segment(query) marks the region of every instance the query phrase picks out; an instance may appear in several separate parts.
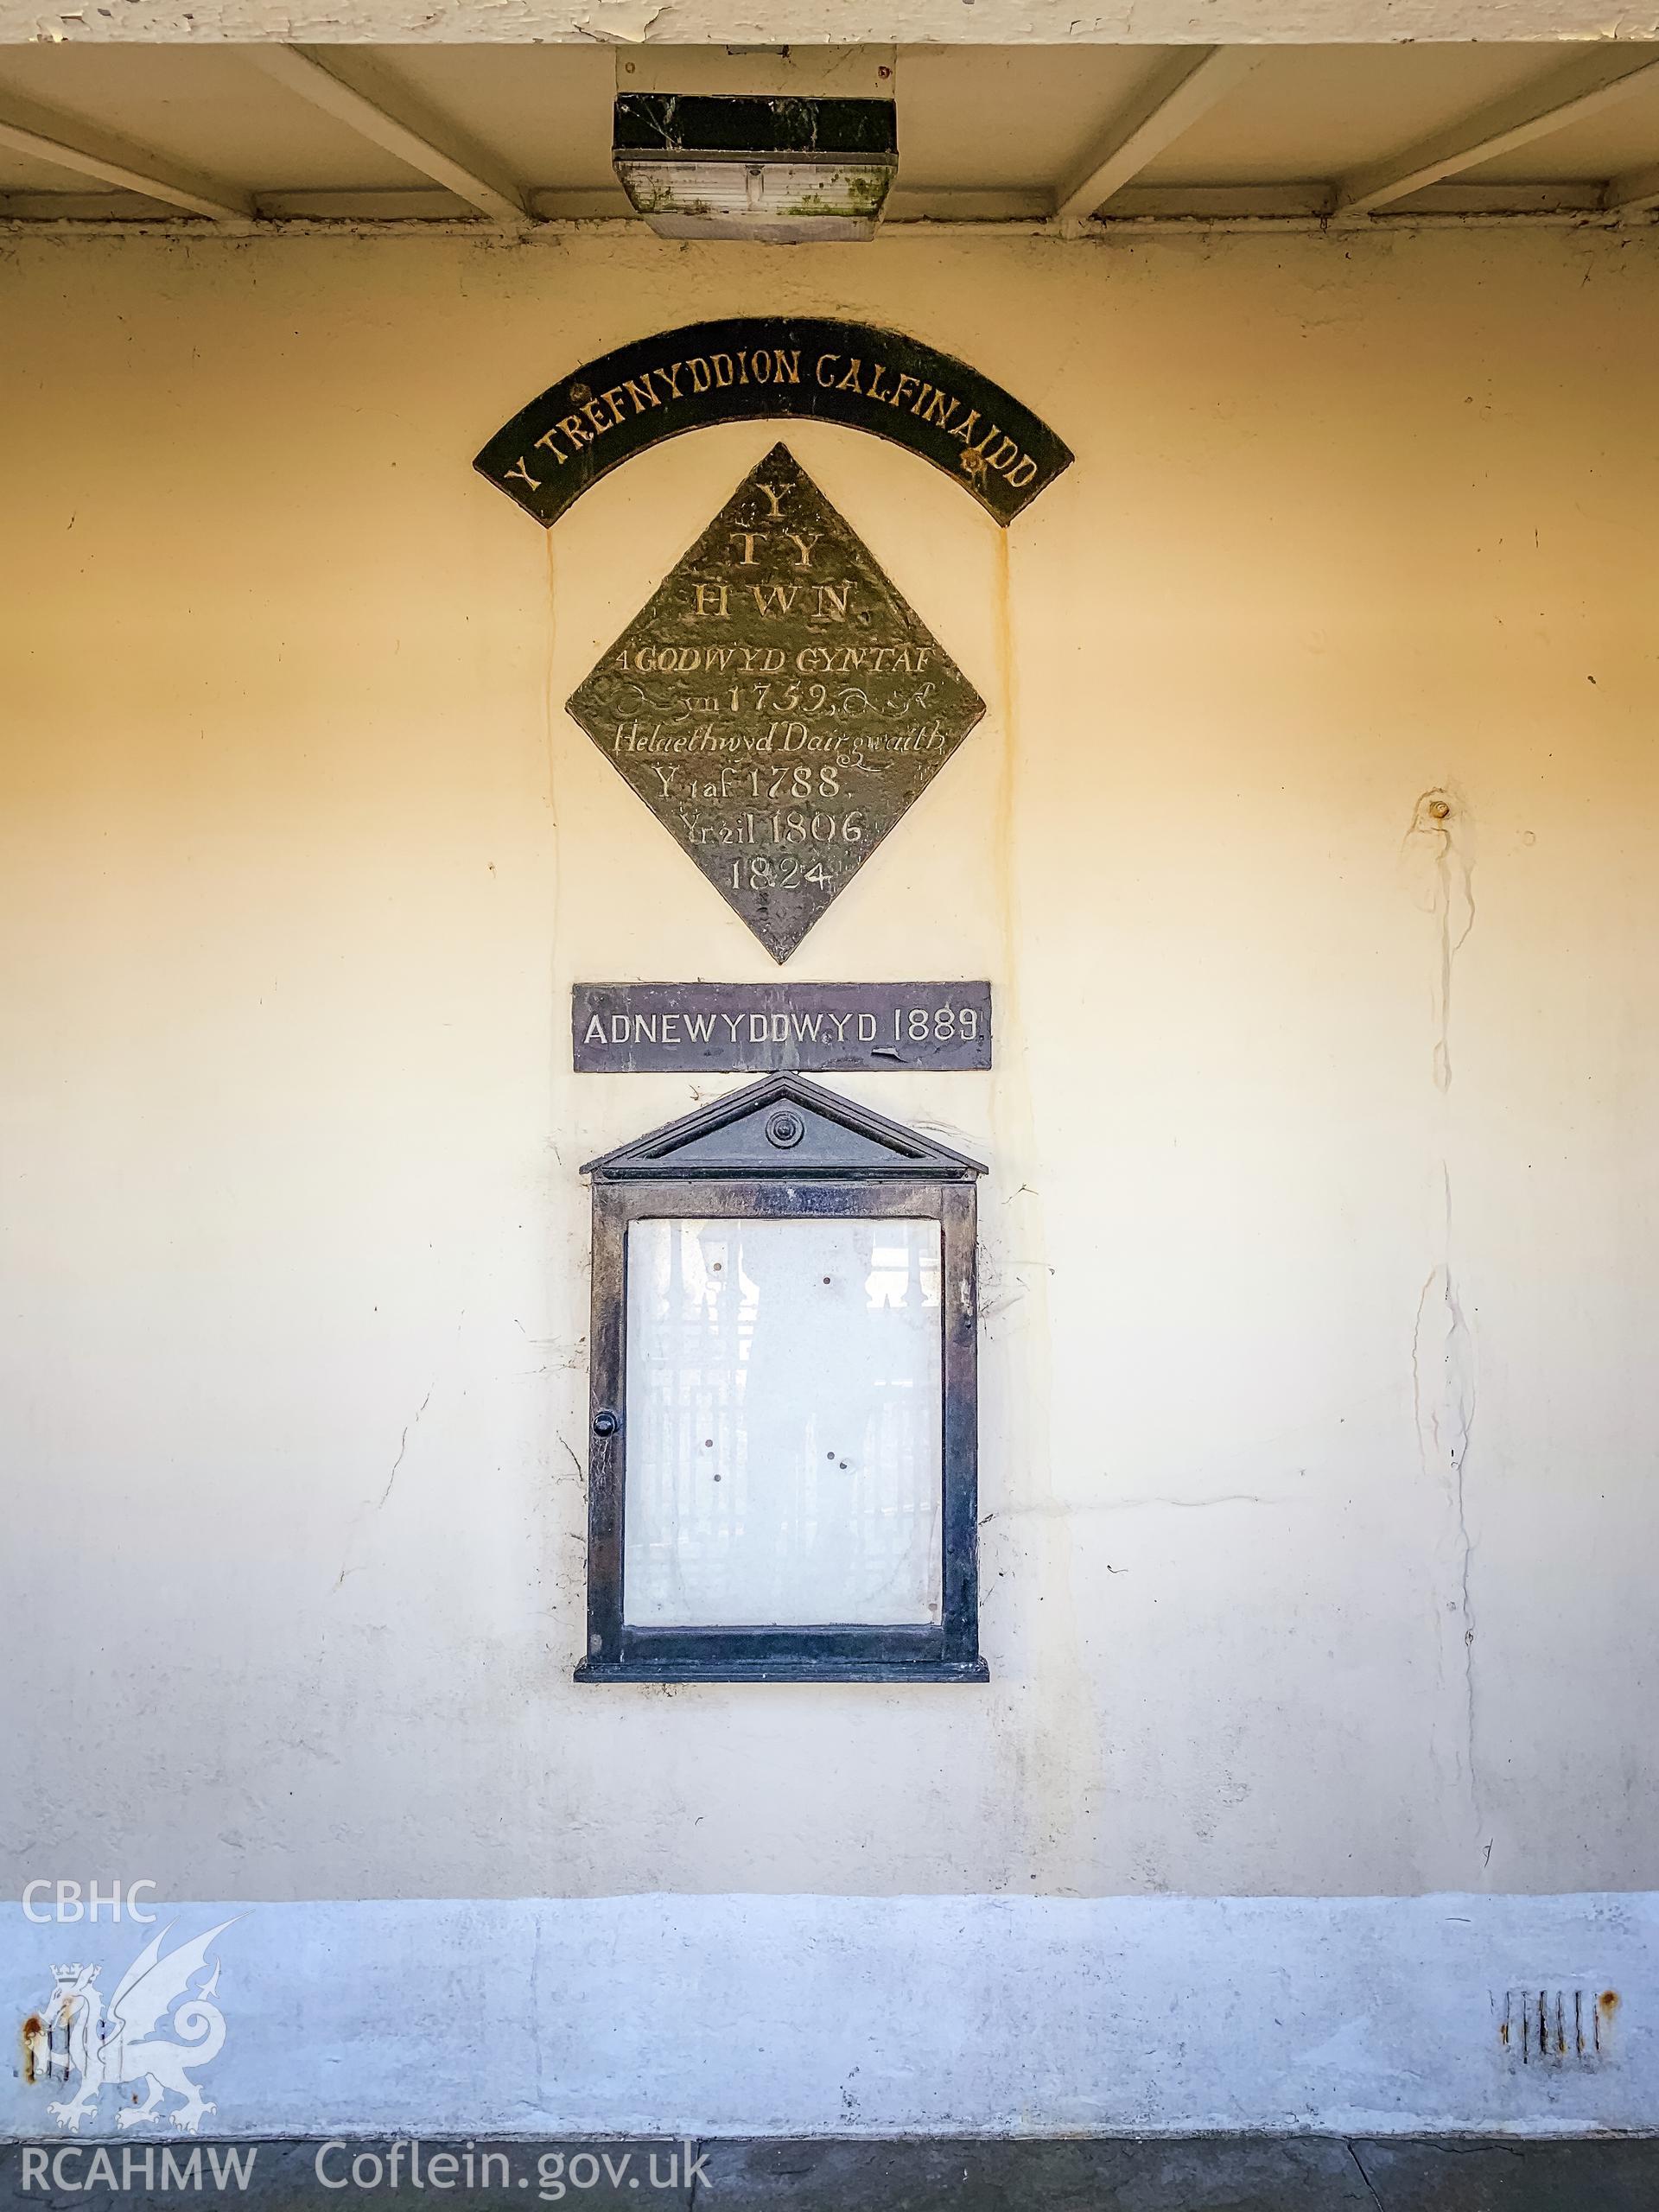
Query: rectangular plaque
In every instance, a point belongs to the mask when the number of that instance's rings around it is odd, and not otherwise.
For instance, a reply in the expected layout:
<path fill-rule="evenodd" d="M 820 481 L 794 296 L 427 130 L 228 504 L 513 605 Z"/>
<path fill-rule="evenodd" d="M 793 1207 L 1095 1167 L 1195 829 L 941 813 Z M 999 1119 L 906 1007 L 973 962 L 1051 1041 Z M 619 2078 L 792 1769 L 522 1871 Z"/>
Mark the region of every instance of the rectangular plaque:
<path fill-rule="evenodd" d="M 991 994 L 988 982 L 865 983 L 631 983 L 575 985 L 572 1000 L 573 1065 L 578 1072 L 732 1071 L 736 1072 L 988 1069 L 991 1065 Z"/>

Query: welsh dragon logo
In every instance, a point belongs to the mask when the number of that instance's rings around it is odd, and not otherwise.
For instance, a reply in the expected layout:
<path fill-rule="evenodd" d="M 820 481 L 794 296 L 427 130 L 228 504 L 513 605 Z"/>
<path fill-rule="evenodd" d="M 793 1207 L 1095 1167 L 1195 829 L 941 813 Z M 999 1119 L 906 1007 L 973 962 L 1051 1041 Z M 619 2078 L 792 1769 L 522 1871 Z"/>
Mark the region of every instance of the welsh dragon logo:
<path fill-rule="evenodd" d="M 148 2082 L 147 2101 L 122 2107 L 115 2117 L 123 2129 L 153 2121 L 195 2133 L 204 2115 L 214 2110 L 187 2069 L 202 2067 L 217 2056 L 225 2041 L 226 2022 L 214 2002 L 220 1967 L 215 1959 L 210 1976 L 190 1995 L 192 1979 L 207 1971 L 208 1948 L 231 1923 L 227 1921 L 163 1955 L 160 1948 L 171 1928 L 162 1928 L 127 1969 L 105 2012 L 96 1966 L 67 1965 L 54 1967 L 54 1991 L 43 2014 L 28 2023 L 25 2032 L 29 2078 L 68 2083 L 76 2073 L 81 2078 L 74 2095 L 48 2104 L 49 2114 L 69 2132 L 76 2132 L 105 2087 Z M 169 2112 L 160 2108 L 168 2092 L 183 2100 Z M 180 2041 L 154 2032 L 164 2022 Z"/>

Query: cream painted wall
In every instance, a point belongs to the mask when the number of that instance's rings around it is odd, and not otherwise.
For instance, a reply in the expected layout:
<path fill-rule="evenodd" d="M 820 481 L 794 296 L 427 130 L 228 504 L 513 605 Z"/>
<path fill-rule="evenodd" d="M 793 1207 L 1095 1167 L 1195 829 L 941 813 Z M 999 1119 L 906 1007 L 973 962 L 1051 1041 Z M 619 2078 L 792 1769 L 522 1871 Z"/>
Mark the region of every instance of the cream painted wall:
<path fill-rule="evenodd" d="M 3 241 L 3 876 L 9 1635 L 27 1749 L 6 1829 L 13 1878 L 124 1873 L 197 1898 L 583 1895 L 622 1890 L 1296 1893 L 1654 1886 L 1656 1044 L 1656 238 L 1486 232 L 1370 238 L 1153 239 L 1100 248 L 927 238 L 790 253 L 623 243 Z M 1007 537 L 920 461 L 838 429 L 791 425 L 786 438 L 992 702 L 986 723 L 791 963 L 799 976 L 990 975 L 1000 998 L 995 1074 L 847 1079 L 846 1089 L 987 1156 L 982 1689 L 581 1690 L 586 1203 L 578 1163 L 692 1103 L 681 1082 L 569 1073 L 567 993 L 575 978 L 768 976 L 772 964 L 562 712 L 561 701 L 772 439 L 766 425 L 709 431 L 635 461 L 543 536 L 468 467 L 483 437 L 563 368 L 653 327 L 788 306 L 887 321 L 976 361 L 1054 423 L 1078 463 Z"/>

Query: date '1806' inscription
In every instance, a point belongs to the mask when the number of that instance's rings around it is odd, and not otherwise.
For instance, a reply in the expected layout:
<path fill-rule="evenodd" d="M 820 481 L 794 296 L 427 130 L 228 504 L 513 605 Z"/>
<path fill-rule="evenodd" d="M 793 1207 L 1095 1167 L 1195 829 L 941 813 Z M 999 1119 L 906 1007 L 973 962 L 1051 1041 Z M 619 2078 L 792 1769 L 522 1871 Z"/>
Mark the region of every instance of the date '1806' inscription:
<path fill-rule="evenodd" d="M 777 961 L 785 961 L 983 715 L 983 702 L 848 524 L 780 443 L 754 470 L 569 700 L 571 715 Z"/>

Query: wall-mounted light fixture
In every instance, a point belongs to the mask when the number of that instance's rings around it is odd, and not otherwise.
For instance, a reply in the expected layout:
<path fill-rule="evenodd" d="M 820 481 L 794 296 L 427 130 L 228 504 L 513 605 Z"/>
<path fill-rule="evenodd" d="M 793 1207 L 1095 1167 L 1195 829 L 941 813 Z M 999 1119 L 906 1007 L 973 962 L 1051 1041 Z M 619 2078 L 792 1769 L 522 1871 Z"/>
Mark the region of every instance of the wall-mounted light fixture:
<path fill-rule="evenodd" d="M 784 244 L 872 238 L 897 170 L 897 130 L 892 51 L 850 49 L 828 54 L 780 49 L 757 54 L 725 50 L 665 63 L 654 57 L 619 59 L 613 119 L 613 167 L 629 200 L 654 231 L 665 237 L 743 239 Z"/>
<path fill-rule="evenodd" d="M 666 237 L 740 238 L 774 243 L 867 239 L 873 237 L 897 168 L 896 111 L 891 100 L 686 97 L 664 92 L 619 96 L 614 107 L 613 166 L 629 199 L 657 233 Z"/>

